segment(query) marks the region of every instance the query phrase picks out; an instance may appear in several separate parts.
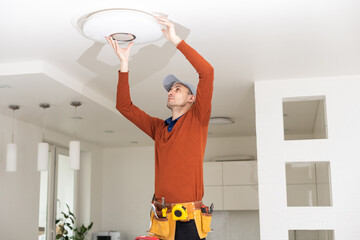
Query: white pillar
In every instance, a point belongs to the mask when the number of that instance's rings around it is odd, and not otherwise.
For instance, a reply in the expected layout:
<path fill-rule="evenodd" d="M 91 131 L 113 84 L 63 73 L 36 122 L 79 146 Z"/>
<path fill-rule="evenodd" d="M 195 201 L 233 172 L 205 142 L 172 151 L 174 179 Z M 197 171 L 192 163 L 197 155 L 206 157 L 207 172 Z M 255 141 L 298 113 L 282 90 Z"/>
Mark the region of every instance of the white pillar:
<path fill-rule="evenodd" d="M 258 163 L 259 198 L 260 234 L 261 240 L 288 240 L 288 230 L 296 229 L 301 230 L 311 230 L 334 229 L 335 240 L 356 240 L 360 239 L 359 221 L 360 217 L 360 172 L 360 76 L 343 76 L 339 77 L 261 81 L 255 82 L 256 120 Z M 287 207 L 285 162 L 311 162 L 313 161 L 326 161 L 330 162 L 331 180 L 331 188 L 333 206 L 325 207 Z M 284 141 L 282 104 L 283 98 L 308 97 L 325 95 L 328 130 L 328 139 L 300 140 Z"/>

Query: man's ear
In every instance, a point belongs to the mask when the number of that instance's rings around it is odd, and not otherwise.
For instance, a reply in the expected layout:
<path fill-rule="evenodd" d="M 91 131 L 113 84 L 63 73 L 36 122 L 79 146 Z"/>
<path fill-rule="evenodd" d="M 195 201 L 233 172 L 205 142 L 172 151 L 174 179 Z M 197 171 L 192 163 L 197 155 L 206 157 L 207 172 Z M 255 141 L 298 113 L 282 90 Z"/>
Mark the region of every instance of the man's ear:
<path fill-rule="evenodd" d="M 194 103 L 196 98 L 197 97 L 193 95 L 189 95 L 190 99 L 189 97 L 189 102 L 192 103 Z"/>

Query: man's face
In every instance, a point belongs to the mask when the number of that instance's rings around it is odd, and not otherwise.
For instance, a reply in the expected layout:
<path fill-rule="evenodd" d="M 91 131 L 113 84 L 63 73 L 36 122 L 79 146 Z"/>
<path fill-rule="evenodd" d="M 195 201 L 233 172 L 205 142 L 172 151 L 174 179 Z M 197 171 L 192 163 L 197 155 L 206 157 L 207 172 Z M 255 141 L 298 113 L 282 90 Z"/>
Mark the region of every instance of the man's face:
<path fill-rule="evenodd" d="M 191 104 L 194 102 L 195 98 L 195 96 L 191 94 L 190 90 L 184 85 L 180 83 L 175 83 L 171 88 L 168 93 L 168 96 L 167 107 L 171 109 L 174 107 L 183 107 L 187 105 L 185 104 Z"/>

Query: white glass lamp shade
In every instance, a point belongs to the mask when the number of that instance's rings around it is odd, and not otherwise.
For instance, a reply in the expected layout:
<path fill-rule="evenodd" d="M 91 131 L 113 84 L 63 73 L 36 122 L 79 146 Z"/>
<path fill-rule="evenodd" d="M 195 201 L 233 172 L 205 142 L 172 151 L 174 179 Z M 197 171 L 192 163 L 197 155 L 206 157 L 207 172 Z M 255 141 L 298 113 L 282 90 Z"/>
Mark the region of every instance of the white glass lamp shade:
<path fill-rule="evenodd" d="M 79 170 L 80 168 L 80 142 L 78 141 L 70 141 L 69 146 L 69 150 L 70 164 L 70 168 L 74 170 Z"/>
<path fill-rule="evenodd" d="M 17 148 L 16 144 L 12 143 L 11 144 L 7 144 L 6 162 L 6 171 L 11 172 L 15 172 L 17 168 Z"/>
<path fill-rule="evenodd" d="M 135 40 L 132 41 L 136 44 L 143 44 L 159 40 L 163 37 L 162 27 L 157 20 L 152 14 L 137 10 L 116 8 L 117 9 L 106 9 L 86 14 L 77 19 L 73 19 L 73 25 L 81 34 L 90 39 L 98 42 L 105 43 L 107 42 L 104 36 L 109 36 L 116 33 L 127 33 L 135 36 Z"/>
<path fill-rule="evenodd" d="M 40 171 L 47 171 L 48 169 L 48 162 L 49 144 L 47 143 L 42 142 L 38 144 L 38 151 L 37 166 L 37 170 Z"/>

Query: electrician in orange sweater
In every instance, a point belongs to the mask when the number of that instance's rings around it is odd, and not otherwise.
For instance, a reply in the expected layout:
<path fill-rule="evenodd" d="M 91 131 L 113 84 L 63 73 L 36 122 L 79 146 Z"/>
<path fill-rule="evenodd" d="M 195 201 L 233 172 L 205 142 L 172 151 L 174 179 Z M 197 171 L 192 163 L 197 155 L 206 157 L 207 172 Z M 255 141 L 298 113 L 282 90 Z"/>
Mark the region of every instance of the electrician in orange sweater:
<path fill-rule="evenodd" d="M 165 18 L 157 17 L 159 23 L 167 27 L 163 31 L 165 38 L 173 43 L 183 54 L 196 70 L 199 76 L 197 90 L 192 85 L 177 79 L 173 74 L 166 77 L 163 84 L 168 93 L 167 107 L 171 110 L 172 116 L 165 120 L 150 116 L 131 103 L 128 78 L 128 68 L 129 58 L 132 42 L 125 48 L 120 48 L 115 40 L 110 37 L 106 37 L 108 42 L 114 49 L 121 62 L 118 82 L 116 107 L 122 115 L 132 122 L 155 141 L 155 192 L 153 203 L 157 211 L 151 212 L 151 228 L 148 233 L 161 239 L 191 240 L 204 239 L 210 230 L 211 212 L 201 203 L 204 194 L 203 179 L 203 161 L 207 138 L 208 126 L 210 117 L 214 75 L 214 69 L 207 61 L 176 34 L 174 24 Z M 171 209 L 177 204 L 181 204 L 185 207 L 188 216 L 186 220 L 176 221 Z M 162 214 L 163 208 L 167 213 Z"/>

